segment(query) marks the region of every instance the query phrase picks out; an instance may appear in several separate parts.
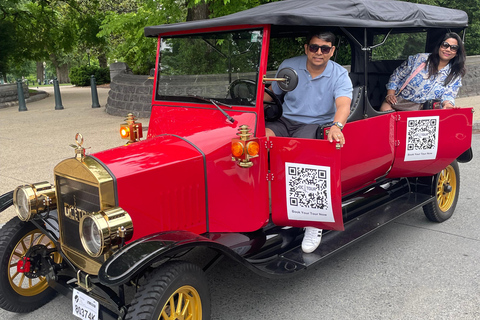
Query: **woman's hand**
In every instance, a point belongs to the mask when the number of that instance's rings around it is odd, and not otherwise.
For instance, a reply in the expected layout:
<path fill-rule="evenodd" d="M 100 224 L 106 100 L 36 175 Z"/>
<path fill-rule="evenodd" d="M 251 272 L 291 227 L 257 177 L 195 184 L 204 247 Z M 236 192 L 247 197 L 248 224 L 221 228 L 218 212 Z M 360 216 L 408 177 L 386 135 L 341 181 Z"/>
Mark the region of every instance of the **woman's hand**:
<path fill-rule="evenodd" d="M 461 107 L 452 104 L 451 102 L 447 100 L 447 102 L 446 100 L 443 104 L 443 108 L 446 109 L 458 109 Z"/>
<path fill-rule="evenodd" d="M 397 103 L 397 99 L 395 95 L 393 94 L 387 94 L 385 100 L 386 102 L 392 106 L 393 106 Z"/>

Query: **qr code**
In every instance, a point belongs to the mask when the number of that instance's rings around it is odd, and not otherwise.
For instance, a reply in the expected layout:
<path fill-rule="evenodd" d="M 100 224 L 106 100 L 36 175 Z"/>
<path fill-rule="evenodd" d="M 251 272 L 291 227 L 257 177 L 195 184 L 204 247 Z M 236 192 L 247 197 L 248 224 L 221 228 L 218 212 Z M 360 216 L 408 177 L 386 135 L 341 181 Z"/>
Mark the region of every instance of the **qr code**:
<path fill-rule="evenodd" d="M 436 148 L 437 138 L 437 126 L 438 120 L 434 118 L 420 118 L 416 119 L 408 119 L 407 140 L 407 150 L 411 151 L 418 150 L 430 150 Z"/>
<path fill-rule="evenodd" d="M 327 174 L 326 170 L 311 168 L 288 166 L 288 177 L 287 181 L 288 185 L 288 191 L 290 206 L 294 207 L 298 207 L 327 210 L 329 205 L 328 196 Z"/>

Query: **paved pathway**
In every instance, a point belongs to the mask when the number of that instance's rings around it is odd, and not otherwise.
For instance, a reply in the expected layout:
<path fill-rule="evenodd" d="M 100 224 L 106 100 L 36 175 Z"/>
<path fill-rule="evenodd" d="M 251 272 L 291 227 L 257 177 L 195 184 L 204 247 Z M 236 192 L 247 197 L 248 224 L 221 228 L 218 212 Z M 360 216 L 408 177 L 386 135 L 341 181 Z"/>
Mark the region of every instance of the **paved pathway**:
<path fill-rule="evenodd" d="M 119 133 L 119 125 L 124 122 L 122 117 L 117 117 L 109 115 L 104 111 L 109 89 L 105 88 L 97 88 L 101 108 L 92 108 L 91 88 L 67 87 L 62 86 L 60 89 L 64 110 L 55 110 L 55 101 L 52 87 L 45 89 L 51 96 L 39 101 L 31 102 L 26 104 L 28 111 L 18 112 L 18 106 L 0 109 L 0 182 L 0 195 L 12 190 L 18 185 L 43 181 L 53 182 L 53 168 L 59 162 L 74 155 L 74 151 L 69 145 L 75 143 L 75 136 L 77 132 L 81 133 L 85 140 L 84 146 L 91 148 L 86 151 L 91 153 L 122 145 L 125 141 L 120 139 Z M 8 221 L 15 213 L 11 206 L 0 217 L 0 224 Z M 145 127 L 148 123 L 148 119 L 143 119 Z"/>

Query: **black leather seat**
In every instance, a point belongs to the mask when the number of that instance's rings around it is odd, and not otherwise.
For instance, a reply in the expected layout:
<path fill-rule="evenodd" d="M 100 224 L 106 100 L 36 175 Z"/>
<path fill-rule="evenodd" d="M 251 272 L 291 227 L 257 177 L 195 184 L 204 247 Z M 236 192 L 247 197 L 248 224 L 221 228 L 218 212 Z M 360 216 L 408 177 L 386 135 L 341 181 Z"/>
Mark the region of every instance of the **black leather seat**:
<path fill-rule="evenodd" d="M 364 118 L 363 113 L 364 90 L 364 86 L 357 86 L 353 88 L 351 105 L 350 108 L 350 114 L 347 119 L 347 123 L 350 122 L 362 119 Z M 332 127 L 330 126 L 334 123 L 332 122 L 323 125 L 319 125 L 316 134 L 316 139 L 324 139 L 324 134 L 325 128 Z"/>

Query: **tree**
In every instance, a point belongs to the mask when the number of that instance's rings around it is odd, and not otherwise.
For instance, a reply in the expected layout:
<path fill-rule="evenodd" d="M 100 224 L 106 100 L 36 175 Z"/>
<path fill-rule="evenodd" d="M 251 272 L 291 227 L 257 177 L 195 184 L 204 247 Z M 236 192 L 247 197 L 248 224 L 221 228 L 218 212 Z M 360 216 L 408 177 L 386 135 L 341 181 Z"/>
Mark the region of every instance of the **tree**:
<path fill-rule="evenodd" d="M 426 4 L 439 6 L 447 8 L 462 10 L 466 12 L 468 16 L 469 20 L 469 26 L 466 30 L 465 41 L 465 46 L 467 55 L 476 55 L 480 54 L 480 11 L 477 9 L 480 8 L 480 0 L 406 0 L 409 2 Z"/>
<path fill-rule="evenodd" d="M 165 0 L 161 1 L 147 0 L 137 1 L 138 7 L 133 11 L 120 13 L 112 10 L 107 12 L 98 36 L 108 36 L 111 50 L 110 55 L 114 61 L 125 61 L 135 73 L 148 74 L 150 69 L 154 66 L 157 40 L 145 37 L 143 31 L 144 27 L 148 25 L 155 25 L 185 21 L 186 8 L 183 3 L 177 0 Z"/>
<path fill-rule="evenodd" d="M 1 0 L 0 5 L 0 71 L 4 77 L 13 70 L 12 66 L 22 66 L 28 61 L 37 61 L 39 75 L 43 75 L 43 62 L 54 65 L 60 82 L 68 81 L 68 69 L 73 66 L 92 64 L 106 67 L 109 61 L 125 61 L 137 73 L 146 74 L 155 65 L 156 39 L 144 37 L 143 30 L 145 26 L 155 25 L 218 17 L 251 8 L 263 4 L 280 0 L 62 0 Z M 466 48 L 469 55 L 480 54 L 480 0 L 406 0 L 411 2 L 442 6 L 466 11 L 469 17 L 469 27 L 466 32 Z"/>

